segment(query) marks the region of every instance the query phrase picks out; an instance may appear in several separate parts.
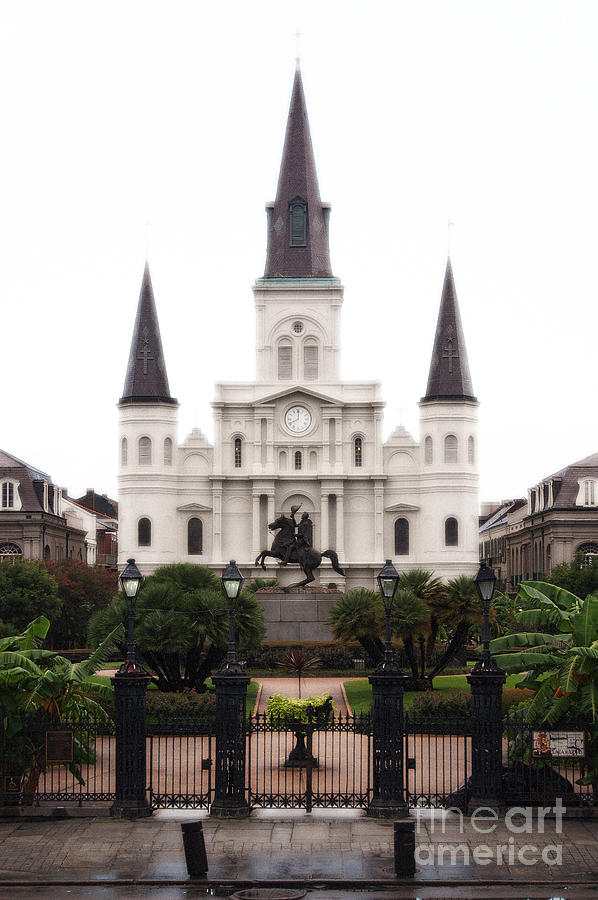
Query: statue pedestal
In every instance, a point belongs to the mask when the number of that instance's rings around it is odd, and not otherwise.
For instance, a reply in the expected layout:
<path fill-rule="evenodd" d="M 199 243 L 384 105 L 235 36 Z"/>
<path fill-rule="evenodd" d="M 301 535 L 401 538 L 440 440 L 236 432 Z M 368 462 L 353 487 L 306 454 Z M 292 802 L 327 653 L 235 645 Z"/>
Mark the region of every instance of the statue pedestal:
<path fill-rule="evenodd" d="M 264 588 L 256 592 L 255 596 L 262 605 L 266 626 L 266 641 L 304 642 L 333 641 L 333 636 L 327 622 L 329 612 L 343 594 L 339 590 L 310 585 L 308 588 L 292 589 L 287 593 L 279 589 Z"/>

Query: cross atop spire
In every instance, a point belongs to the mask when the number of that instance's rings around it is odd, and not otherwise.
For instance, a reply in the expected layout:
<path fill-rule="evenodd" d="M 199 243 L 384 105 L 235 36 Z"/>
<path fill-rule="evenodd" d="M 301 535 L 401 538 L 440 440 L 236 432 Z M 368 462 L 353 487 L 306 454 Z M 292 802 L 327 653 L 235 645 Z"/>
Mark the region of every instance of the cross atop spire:
<path fill-rule="evenodd" d="M 268 244 L 265 277 L 328 277 L 332 275 L 330 261 L 328 239 L 328 227 L 329 205 L 321 202 L 300 67 L 297 63 L 290 105 L 276 198 L 275 202 L 267 205 L 268 217 Z"/>
<path fill-rule="evenodd" d="M 460 316 L 450 257 L 447 263 L 431 362 L 426 393 L 421 401 L 450 400 L 475 400 L 468 362 L 465 341 Z"/>
<path fill-rule="evenodd" d="M 139 300 L 123 393 L 119 403 L 144 403 L 151 402 L 178 403 L 170 394 L 149 267 L 146 260 Z"/>

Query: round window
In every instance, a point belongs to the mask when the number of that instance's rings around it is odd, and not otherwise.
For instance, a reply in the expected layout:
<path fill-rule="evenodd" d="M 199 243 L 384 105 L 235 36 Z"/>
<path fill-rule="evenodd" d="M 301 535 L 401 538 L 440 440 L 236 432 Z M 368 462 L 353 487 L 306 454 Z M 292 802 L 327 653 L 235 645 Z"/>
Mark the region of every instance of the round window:
<path fill-rule="evenodd" d="M 298 334 L 302 333 L 303 329 L 303 323 L 299 321 L 295 321 L 293 325 L 293 333 Z"/>

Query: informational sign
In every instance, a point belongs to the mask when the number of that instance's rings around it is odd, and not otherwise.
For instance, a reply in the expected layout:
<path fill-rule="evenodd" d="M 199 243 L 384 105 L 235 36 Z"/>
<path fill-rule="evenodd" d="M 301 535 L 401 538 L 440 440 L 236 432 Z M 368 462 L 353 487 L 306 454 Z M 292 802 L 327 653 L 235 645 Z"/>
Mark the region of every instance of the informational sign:
<path fill-rule="evenodd" d="M 533 757 L 574 757 L 581 758 L 585 757 L 585 735 L 583 731 L 533 731 Z"/>
<path fill-rule="evenodd" d="M 73 762 L 73 731 L 46 731 L 46 762 Z"/>

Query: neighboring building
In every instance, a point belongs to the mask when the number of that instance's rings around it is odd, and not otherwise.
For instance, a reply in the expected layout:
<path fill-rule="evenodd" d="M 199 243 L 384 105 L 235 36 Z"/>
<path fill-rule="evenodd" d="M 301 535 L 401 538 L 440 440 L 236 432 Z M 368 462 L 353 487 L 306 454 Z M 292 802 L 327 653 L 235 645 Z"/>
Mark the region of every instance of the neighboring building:
<path fill-rule="evenodd" d="M 528 491 L 528 499 L 513 501 L 500 507 L 492 516 L 484 521 L 480 528 L 480 554 L 485 557 L 492 556 L 494 568 L 498 579 L 514 588 L 523 580 L 540 578 L 544 574 L 549 574 L 556 565 L 572 562 L 577 553 L 582 553 L 587 559 L 598 554 L 598 452 L 570 465 L 541 481 Z M 489 554 L 488 549 L 499 547 L 499 555 Z"/>
<path fill-rule="evenodd" d="M 527 506 L 525 499 L 515 499 L 501 502 L 488 513 L 480 518 L 479 539 L 480 559 L 491 561 L 497 580 L 496 590 L 506 591 L 511 581 L 510 559 L 508 537 L 508 516 L 512 517 L 521 510 L 525 510 Z M 511 522 L 515 521 L 511 517 Z"/>
<path fill-rule="evenodd" d="M 98 494 L 92 489 L 87 489 L 86 494 L 79 498 L 75 502 L 89 510 L 94 511 L 96 520 L 96 565 L 111 568 L 116 568 L 117 562 L 118 502 L 110 498 L 105 494 Z"/>
<path fill-rule="evenodd" d="M 73 507 L 65 497 L 63 490 L 53 484 L 50 476 L 0 449 L 0 559 L 20 557 L 30 560 L 50 559 L 59 561 L 68 558 L 87 561 L 87 525 L 91 528 L 92 538 L 95 545 L 95 527 L 75 512 Z"/>
<path fill-rule="evenodd" d="M 296 503 L 314 522 L 314 545 L 319 549 L 335 549 L 347 574 L 345 586 L 370 585 L 386 558 L 392 558 L 401 571 L 420 565 L 448 578 L 477 571 L 478 485 L 477 456 L 477 401 L 473 392 L 451 265 L 447 264 L 427 389 L 421 401 L 419 442 L 400 426 L 383 442 L 383 406 L 380 384 L 374 381 L 349 382 L 340 380 L 340 319 L 344 288 L 331 269 L 328 238 L 329 205 L 321 202 L 300 72 L 296 70 L 276 198 L 268 207 L 266 274 L 253 285 L 256 314 L 256 381 L 215 384 L 213 445 L 198 427 L 177 446 L 178 404 L 170 393 L 149 269 L 145 269 L 124 388 L 119 404 L 119 563 L 133 555 L 144 573 L 162 564 L 183 561 L 206 563 L 217 569 L 234 557 L 248 577 L 259 574 L 253 560 L 272 541 L 266 525 Z M 320 582 L 344 583 L 327 563 L 320 570 Z M 283 584 L 297 579 L 297 571 L 278 569 L 276 574 Z"/>

